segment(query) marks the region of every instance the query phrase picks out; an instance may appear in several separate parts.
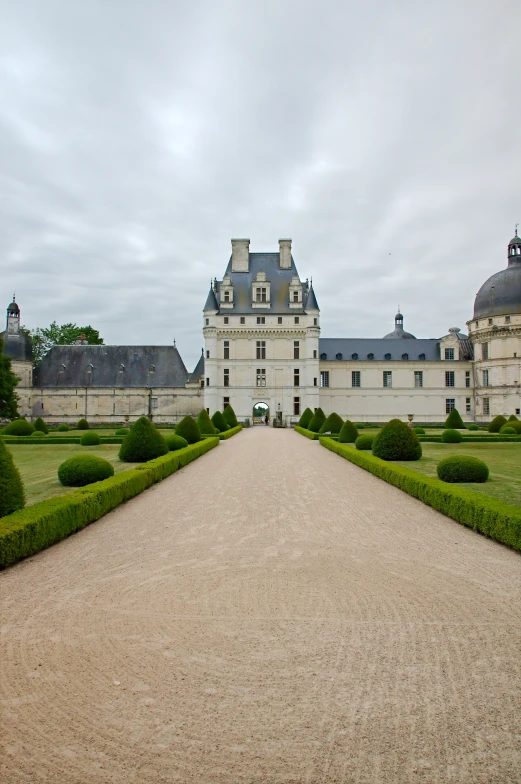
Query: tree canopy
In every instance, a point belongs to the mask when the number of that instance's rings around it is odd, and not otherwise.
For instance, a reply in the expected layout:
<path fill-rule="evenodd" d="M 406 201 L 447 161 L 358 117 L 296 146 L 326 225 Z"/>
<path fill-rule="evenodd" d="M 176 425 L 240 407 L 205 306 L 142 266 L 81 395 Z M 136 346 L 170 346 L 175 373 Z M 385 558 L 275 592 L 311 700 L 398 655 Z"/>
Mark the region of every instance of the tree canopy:
<path fill-rule="evenodd" d="M 19 379 L 12 371 L 11 366 L 11 359 L 3 353 L 3 342 L 0 338 L 0 418 L 15 419 L 18 415 L 18 401 L 15 389 Z"/>
<path fill-rule="evenodd" d="M 33 347 L 33 362 L 36 367 L 45 355 L 54 345 L 67 345 L 74 344 L 83 334 L 88 345 L 99 345 L 103 344 L 103 340 L 99 335 L 99 331 L 89 326 L 80 326 L 70 323 L 59 325 L 54 320 L 49 327 L 43 328 L 39 327 L 31 331 L 24 327 L 22 328 L 27 335 L 31 338 Z"/>

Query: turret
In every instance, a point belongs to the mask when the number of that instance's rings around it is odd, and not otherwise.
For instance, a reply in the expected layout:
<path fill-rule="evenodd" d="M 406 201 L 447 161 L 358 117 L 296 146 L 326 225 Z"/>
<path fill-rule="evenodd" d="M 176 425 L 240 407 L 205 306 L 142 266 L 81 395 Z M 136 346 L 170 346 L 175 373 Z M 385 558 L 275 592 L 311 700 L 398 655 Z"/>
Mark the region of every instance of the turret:
<path fill-rule="evenodd" d="M 6 331 L 8 335 L 19 335 L 20 331 L 20 310 L 18 305 L 15 300 L 15 296 L 13 294 L 13 301 L 9 305 L 7 309 L 7 316 Z"/>

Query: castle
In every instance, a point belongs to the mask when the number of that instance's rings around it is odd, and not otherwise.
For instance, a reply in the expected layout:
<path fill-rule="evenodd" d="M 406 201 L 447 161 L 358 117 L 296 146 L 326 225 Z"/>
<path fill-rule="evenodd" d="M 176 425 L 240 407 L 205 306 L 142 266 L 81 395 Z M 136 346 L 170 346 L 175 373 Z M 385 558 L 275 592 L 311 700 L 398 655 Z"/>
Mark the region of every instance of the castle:
<path fill-rule="evenodd" d="M 262 402 L 287 424 L 295 424 L 305 407 L 322 409 L 359 422 L 379 422 L 412 414 L 417 422 L 441 422 L 455 406 L 466 421 L 486 422 L 498 414 L 520 414 L 521 312 L 521 240 L 516 233 L 508 245 L 507 267 L 489 277 L 475 297 L 473 317 L 467 322 L 468 336 L 451 327 L 440 339 L 419 339 L 404 330 L 404 314 L 396 313 L 394 330 L 382 338 L 321 338 L 320 333 L 320 308 L 311 282 L 301 280 L 293 258 L 290 239 L 280 239 L 278 253 L 251 253 L 248 239 L 232 239 L 232 252 L 222 280 L 213 280 L 203 311 L 204 350 L 192 374 L 188 372 L 176 346 L 114 346 L 78 344 L 54 346 L 33 371 L 31 341 L 20 329 L 20 308 L 14 300 L 7 308 L 7 327 L 1 336 L 17 377 L 20 413 L 28 418 L 44 417 L 50 423 L 74 423 L 83 416 L 93 423 L 122 423 L 146 415 L 158 423 L 173 423 L 188 414 L 196 415 L 204 406 L 212 413 L 231 404 L 240 420 L 251 420 L 253 408 Z"/>

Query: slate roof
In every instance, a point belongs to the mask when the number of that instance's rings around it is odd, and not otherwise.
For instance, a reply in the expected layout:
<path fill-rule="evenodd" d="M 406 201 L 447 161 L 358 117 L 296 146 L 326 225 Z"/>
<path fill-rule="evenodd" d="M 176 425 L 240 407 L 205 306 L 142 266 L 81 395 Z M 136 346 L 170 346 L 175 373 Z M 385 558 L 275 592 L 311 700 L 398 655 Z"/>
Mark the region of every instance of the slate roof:
<path fill-rule="evenodd" d="M 521 313 L 521 256 L 515 255 L 509 263 L 508 267 L 493 275 L 483 284 L 476 296 L 474 306 L 474 319 L 511 314 Z"/>
<path fill-rule="evenodd" d="M 314 291 L 312 284 L 311 285 L 308 294 L 305 306 L 306 310 L 319 310 L 319 308 Z"/>
<path fill-rule="evenodd" d="M 165 388 L 184 387 L 188 377 L 188 373 L 176 346 L 128 346 L 84 345 L 61 345 L 54 347 L 48 352 L 34 371 L 34 386 L 38 388 L 47 387 L 114 387 L 125 388 L 146 387 Z"/>
<path fill-rule="evenodd" d="M 424 353 L 426 361 L 435 361 L 440 360 L 440 344 L 438 339 L 417 339 L 409 341 L 397 341 L 393 338 L 372 339 L 362 338 L 319 338 L 319 358 L 323 354 L 327 354 L 327 360 L 335 360 L 339 353 L 344 361 L 353 361 L 352 354 L 358 354 L 358 361 L 366 361 L 369 354 L 373 354 L 374 361 L 384 361 L 386 354 L 391 354 L 391 360 L 402 360 L 402 355 L 408 353 L 408 360 L 418 360 L 420 355 Z"/>
<path fill-rule="evenodd" d="M 193 382 L 198 382 L 203 375 L 204 377 L 205 362 L 204 358 L 204 354 L 202 353 L 193 372 L 189 376 L 188 381 Z"/>
<path fill-rule="evenodd" d="M 4 345 L 4 354 L 8 356 L 13 360 L 32 362 L 33 355 L 32 350 L 32 343 L 29 337 L 24 333 L 20 331 L 18 334 L 8 334 L 7 330 L 0 334 L 0 337 Z"/>
<path fill-rule="evenodd" d="M 218 310 L 219 308 L 214 292 L 213 287 L 210 287 L 209 293 L 204 307 L 202 312 L 212 310 Z"/>

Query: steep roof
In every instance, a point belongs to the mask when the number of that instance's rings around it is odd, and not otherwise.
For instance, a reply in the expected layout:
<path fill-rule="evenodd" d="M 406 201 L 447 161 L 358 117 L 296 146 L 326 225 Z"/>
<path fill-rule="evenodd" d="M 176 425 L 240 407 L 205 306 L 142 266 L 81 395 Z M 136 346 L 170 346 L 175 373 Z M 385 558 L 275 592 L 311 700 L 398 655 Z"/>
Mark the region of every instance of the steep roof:
<path fill-rule="evenodd" d="M 209 292 L 203 311 L 218 310 L 219 308 L 215 295 L 214 291 L 211 285 Z"/>
<path fill-rule="evenodd" d="M 233 272 L 231 256 L 225 274 L 230 278 L 234 288 L 234 307 L 226 310 L 230 315 L 237 314 L 255 314 L 259 315 L 273 313 L 278 315 L 287 314 L 292 314 L 296 315 L 305 312 L 300 308 L 290 308 L 289 297 L 289 287 L 292 278 L 299 275 L 293 258 L 289 269 L 280 269 L 279 253 L 249 253 L 249 272 Z M 252 308 L 252 287 L 258 272 L 264 272 L 270 284 L 270 294 L 271 308 Z M 218 289 L 221 283 L 217 283 Z"/>
<path fill-rule="evenodd" d="M 311 283 L 309 290 L 305 306 L 307 310 L 319 310 L 318 302 L 317 301 L 312 284 Z"/>
<path fill-rule="evenodd" d="M 375 361 L 384 361 L 386 354 L 390 354 L 392 360 L 402 360 L 402 355 L 407 354 L 409 360 L 418 360 L 421 354 L 425 355 L 425 361 L 435 361 L 440 360 L 440 345 L 438 339 L 417 339 L 409 341 L 398 341 L 393 338 L 370 339 L 364 338 L 319 338 L 319 356 L 326 354 L 328 360 L 336 360 L 337 354 L 342 355 L 343 360 L 354 361 L 352 355 L 357 354 L 360 361 L 367 360 L 370 353 Z"/>
<path fill-rule="evenodd" d="M 199 359 L 193 372 L 189 376 L 188 381 L 193 382 L 199 381 L 202 376 L 204 376 L 205 363 L 204 356 L 203 352 L 199 358 Z"/>
<path fill-rule="evenodd" d="M 22 331 L 16 334 L 11 334 L 5 331 L 0 333 L 0 337 L 3 341 L 4 347 L 4 354 L 11 358 L 12 360 L 32 362 L 33 356 L 31 339 Z"/>

